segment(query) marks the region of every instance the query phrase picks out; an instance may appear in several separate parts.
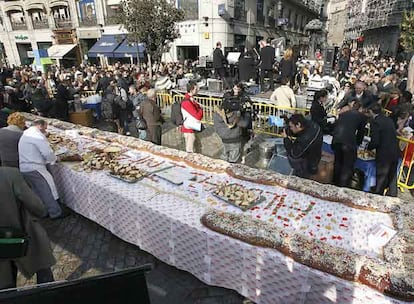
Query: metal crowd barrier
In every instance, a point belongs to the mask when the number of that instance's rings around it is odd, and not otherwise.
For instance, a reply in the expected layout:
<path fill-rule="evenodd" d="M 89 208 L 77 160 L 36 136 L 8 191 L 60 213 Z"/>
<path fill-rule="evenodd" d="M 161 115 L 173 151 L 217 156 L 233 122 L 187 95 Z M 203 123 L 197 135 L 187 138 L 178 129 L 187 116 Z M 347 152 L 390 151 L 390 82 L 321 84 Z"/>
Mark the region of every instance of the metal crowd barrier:
<path fill-rule="evenodd" d="M 403 153 L 402 161 L 399 169 L 398 176 L 398 186 L 402 192 L 406 189 L 410 190 L 414 189 L 414 176 L 412 176 L 413 167 L 414 159 L 414 141 L 403 137 L 399 137 L 400 143 L 400 148 L 402 149 Z"/>
<path fill-rule="evenodd" d="M 302 114 L 306 116 L 310 110 L 308 109 L 301 108 L 279 107 L 275 105 L 265 103 L 255 102 L 253 105 L 254 114 L 255 112 L 257 114 L 256 119 L 253 124 L 253 128 L 255 133 L 259 133 L 277 136 L 280 134 L 280 128 L 275 126 L 271 126 L 269 120 L 271 116 L 280 117 L 287 115 L 292 115 L 290 114 L 298 113 Z"/>
<path fill-rule="evenodd" d="M 257 116 L 253 124 L 254 132 L 276 136 L 280 135 L 280 128 L 270 125 L 269 120 L 271 116 L 280 117 L 288 114 L 299 113 L 305 115 L 309 114 L 310 109 L 300 108 L 279 107 L 271 104 L 257 102 L 253 102 L 253 109 Z M 403 191 L 406 189 L 414 189 L 414 175 L 412 178 L 411 175 L 413 170 L 414 156 L 414 141 L 405 138 L 399 137 L 400 143 L 403 153 L 403 159 L 398 174 L 398 187 Z M 215 107 L 219 106 L 222 101 L 222 98 L 206 97 L 195 97 L 194 99 L 202 106 L 204 113 L 203 123 L 209 124 L 213 124 L 213 115 Z M 180 102 L 184 97 L 184 95 L 180 94 L 172 96 L 168 93 L 157 93 L 157 103 L 166 115 L 168 117 L 168 112 L 164 110 L 170 108 L 173 102 Z M 390 116 L 392 112 L 385 109 L 385 115 Z M 367 125 L 367 136 L 370 132 L 370 128 Z"/>
<path fill-rule="evenodd" d="M 206 124 L 213 124 L 213 115 L 215 107 L 216 107 L 220 105 L 223 99 L 211 97 L 201 97 L 197 96 L 193 99 L 202 106 L 203 110 L 203 118 L 202 122 Z M 178 94 L 173 96 L 173 102 L 179 102 L 184 99 L 185 95 Z"/>

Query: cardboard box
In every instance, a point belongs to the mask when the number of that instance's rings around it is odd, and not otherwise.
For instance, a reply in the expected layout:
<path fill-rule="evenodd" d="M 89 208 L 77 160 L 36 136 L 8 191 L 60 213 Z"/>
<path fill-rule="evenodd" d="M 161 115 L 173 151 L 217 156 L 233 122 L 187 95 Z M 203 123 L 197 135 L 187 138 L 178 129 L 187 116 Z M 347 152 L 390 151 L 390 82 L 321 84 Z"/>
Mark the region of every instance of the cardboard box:
<path fill-rule="evenodd" d="M 75 112 L 69 113 L 69 121 L 75 124 L 79 124 L 80 125 L 89 127 L 92 126 L 93 121 L 92 112 L 90 109 L 86 109 L 79 112 Z"/>

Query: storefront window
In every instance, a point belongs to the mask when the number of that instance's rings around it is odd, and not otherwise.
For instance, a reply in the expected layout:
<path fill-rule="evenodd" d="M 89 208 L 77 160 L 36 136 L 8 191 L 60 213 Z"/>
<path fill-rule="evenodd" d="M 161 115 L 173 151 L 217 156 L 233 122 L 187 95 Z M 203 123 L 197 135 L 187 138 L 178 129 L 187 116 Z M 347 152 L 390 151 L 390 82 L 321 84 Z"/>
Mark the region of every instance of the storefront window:
<path fill-rule="evenodd" d="M 246 15 L 245 4 L 245 0 L 235 0 L 235 4 L 234 11 L 235 9 L 234 15 L 235 20 L 246 21 Z"/>
<path fill-rule="evenodd" d="M 263 25 L 264 23 L 264 0 L 257 0 L 257 24 Z"/>
<path fill-rule="evenodd" d="M 117 17 L 120 7 L 120 0 L 106 0 L 106 17 L 105 15 L 106 24 L 117 24 Z"/>
<path fill-rule="evenodd" d="M 182 9 L 185 13 L 185 19 L 188 20 L 197 20 L 199 19 L 198 8 L 198 0 L 177 0 L 178 4 L 178 8 Z"/>

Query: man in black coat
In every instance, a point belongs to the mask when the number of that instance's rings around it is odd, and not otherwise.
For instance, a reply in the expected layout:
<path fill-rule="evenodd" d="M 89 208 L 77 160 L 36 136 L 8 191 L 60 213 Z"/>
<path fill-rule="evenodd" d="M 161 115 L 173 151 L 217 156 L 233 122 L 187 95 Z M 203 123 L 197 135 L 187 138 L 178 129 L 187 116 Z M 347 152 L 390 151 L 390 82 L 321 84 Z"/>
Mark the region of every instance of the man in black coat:
<path fill-rule="evenodd" d="M 328 116 L 324 107 L 328 99 L 328 92 L 325 90 L 321 90 L 317 92 L 316 92 L 314 96 L 314 99 L 311 106 L 310 111 L 312 121 L 319 125 L 321 129 L 324 134 L 330 134 L 332 130 L 332 124 L 328 120 Z"/>
<path fill-rule="evenodd" d="M 72 97 L 68 89 L 69 83 L 70 83 L 70 79 L 66 79 L 61 82 L 57 87 L 56 99 L 55 103 L 54 114 L 55 117 L 61 120 L 68 121 L 69 119 L 69 108 L 68 101 L 72 99 Z"/>
<path fill-rule="evenodd" d="M 45 217 L 47 214 L 47 210 L 42 202 L 29 187 L 17 168 L 0 167 L 0 191 L 2 198 L 0 201 L 0 227 L 12 227 L 18 229 L 22 229 L 23 227 L 29 238 L 27 254 L 23 258 L 9 259 L 0 259 L 0 289 L 16 287 L 17 269 L 27 278 L 31 278 L 36 272 L 38 284 L 54 281 L 53 274 L 50 267 L 56 263 L 47 234 L 36 217 Z"/>
<path fill-rule="evenodd" d="M 266 74 L 269 79 L 270 85 L 270 90 L 274 91 L 273 70 L 273 66 L 275 62 L 275 50 L 270 44 L 271 40 L 269 37 L 267 40 L 266 46 L 261 49 L 260 52 L 260 61 L 261 59 L 260 66 L 261 71 L 260 74 L 260 82 L 262 89 L 264 86 L 264 80 Z"/>
<path fill-rule="evenodd" d="M 255 77 L 256 70 L 255 69 L 256 64 L 255 63 L 255 59 L 253 55 L 252 51 L 249 50 L 240 56 L 239 61 L 239 81 L 242 81 L 247 82 L 251 79 L 254 79 Z"/>
<path fill-rule="evenodd" d="M 341 187 L 349 187 L 351 184 L 354 165 L 357 158 L 357 151 L 358 147 L 362 142 L 364 135 L 364 131 L 367 118 L 357 110 L 353 109 L 340 114 L 335 126 L 333 133 L 332 149 L 333 149 L 335 155 L 334 172 L 334 184 Z"/>
<path fill-rule="evenodd" d="M 227 61 L 221 49 L 222 45 L 220 41 L 216 43 L 216 48 L 213 52 L 213 65 L 215 77 L 224 81 L 225 79 L 225 65 Z"/>
<path fill-rule="evenodd" d="M 372 117 L 371 138 L 368 148 L 370 150 L 376 149 L 376 184 L 375 193 L 382 195 L 384 194 L 385 189 L 388 189 L 387 195 L 397 197 L 397 171 L 398 163 L 401 153 L 399 147 L 396 130 L 392 119 L 383 115 L 381 105 L 376 103 L 369 108 L 369 112 Z"/>
<path fill-rule="evenodd" d="M 294 140 L 289 137 L 284 130 L 282 135 L 284 138 L 284 144 L 287 154 L 289 162 L 294 171 L 295 175 L 300 177 L 307 178 L 317 173 L 322 153 L 323 135 L 319 126 L 313 122 L 308 120 L 301 114 L 293 114 L 289 119 L 289 130 L 296 139 Z"/>
<path fill-rule="evenodd" d="M 363 108 L 369 108 L 372 104 L 376 103 L 376 99 L 373 95 L 368 89 L 367 91 L 367 85 L 366 83 L 358 80 L 354 87 L 354 89 L 350 94 L 350 99 L 360 102 Z"/>
<path fill-rule="evenodd" d="M 109 85 L 112 79 L 112 75 L 109 72 L 105 74 L 103 73 L 102 72 L 102 77 L 99 79 L 96 90 L 96 93 L 103 92 L 105 92 L 106 89 Z"/>

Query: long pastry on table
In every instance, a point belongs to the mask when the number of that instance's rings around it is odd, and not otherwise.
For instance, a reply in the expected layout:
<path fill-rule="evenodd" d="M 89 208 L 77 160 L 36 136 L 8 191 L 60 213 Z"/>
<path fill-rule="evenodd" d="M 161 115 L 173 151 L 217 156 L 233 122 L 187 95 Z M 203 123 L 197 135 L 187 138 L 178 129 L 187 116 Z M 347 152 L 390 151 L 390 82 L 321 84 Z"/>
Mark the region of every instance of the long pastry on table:
<path fill-rule="evenodd" d="M 413 265 L 407 265 L 403 269 L 387 261 L 376 259 L 353 253 L 341 248 L 335 247 L 315 239 L 311 239 L 303 235 L 283 231 L 272 225 L 262 221 L 254 219 L 247 215 L 230 213 L 215 210 L 211 210 L 202 216 L 201 223 L 212 230 L 246 242 L 255 246 L 273 248 L 292 258 L 296 261 L 307 266 L 320 270 L 347 280 L 359 282 L 392 296 L 405 300 L 414 301 L 414 276 Z"/>

